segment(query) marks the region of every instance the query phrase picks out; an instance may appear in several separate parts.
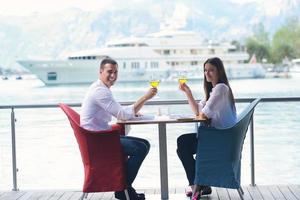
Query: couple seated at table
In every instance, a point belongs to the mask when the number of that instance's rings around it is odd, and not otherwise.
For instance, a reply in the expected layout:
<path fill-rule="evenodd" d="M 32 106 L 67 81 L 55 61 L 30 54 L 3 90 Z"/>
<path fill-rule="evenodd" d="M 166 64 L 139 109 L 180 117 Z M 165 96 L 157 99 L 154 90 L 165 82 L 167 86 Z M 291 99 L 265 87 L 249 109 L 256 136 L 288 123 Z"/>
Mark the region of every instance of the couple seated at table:
<path fill-rule="evenodd" d="M 80 124 L 83 128 L 94 131 L 107 130 L 111 129 L 109 123 L 113 116 L 120 120 L 128 120 L 139 114 L 139 111 L 145 103 L 148 100 L 155 96 L 157 92 L 157 88 L 151 88 L 139 99 L 133 105 L 125 106 L 121 106 L 113 97 L 110 87 L 116 82 L 118 75 L 118 65 L 116 61 L 110 58 L 106 58 L 101 61 L 100 68 L 99 79 L 90 86 L 82 103 L 81 112 Z M 233 95 L 227 79 L 222 61 L 218 58 L 210 58 L 204 64 L 204 87 L 206 98 L 199 103 L 196 102 L 189 87 L 184 83 L 180 83 L 179 89 L 185 93 L 192 109 L 196 116 L 200 115 L 202 117 L 211 119 L 211 126 L 224 128 L 233 125 L 236 121 L 236 114 Z M 148 141 L 144 139 L 129 136 L 121 135 L 120 140 L 124 152 L 128 157 L 126 164 L 126 169 L 128 192 L 131 200 L 144 200 L 146 196 L 142 193 L 137 193 L 132 185 L 142 163 L 149 151 L 150 145 Z M 198 198 L 197 194 L 210 194 L 212 189 L 208 186 L 194 186 L 195 170 L 195 160 L 193 156 L 195 154 L 197 145 L 197 133 L 181 135 L 178 139 L 178 147 L 177 152 L 186 172 L 189 184 L 194 191 L 195 196 L 193 198 Z M 116 191 L 114 196 L 118 199 L 126 199 L 124 191 Z M 191 196 L 191 192 L 186 194 Z"/>

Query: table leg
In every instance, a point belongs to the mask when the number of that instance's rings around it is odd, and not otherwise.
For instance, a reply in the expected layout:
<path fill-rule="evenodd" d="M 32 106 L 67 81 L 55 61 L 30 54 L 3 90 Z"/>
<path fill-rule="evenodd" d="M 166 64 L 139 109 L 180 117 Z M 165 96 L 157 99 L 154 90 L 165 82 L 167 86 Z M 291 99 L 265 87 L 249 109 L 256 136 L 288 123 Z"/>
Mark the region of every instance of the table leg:
<path fill-rule="evenodd" d="M 165 200 L 169 199 L 168 186 L 168 168 L 167 153 L 167 149 L 166 130 L 166 123 L 160 123 L 158 124 L 159 134 L 159 143 L 160 161 L 160 170 L 161 188 L 161 199 L 163 200 Z"/>

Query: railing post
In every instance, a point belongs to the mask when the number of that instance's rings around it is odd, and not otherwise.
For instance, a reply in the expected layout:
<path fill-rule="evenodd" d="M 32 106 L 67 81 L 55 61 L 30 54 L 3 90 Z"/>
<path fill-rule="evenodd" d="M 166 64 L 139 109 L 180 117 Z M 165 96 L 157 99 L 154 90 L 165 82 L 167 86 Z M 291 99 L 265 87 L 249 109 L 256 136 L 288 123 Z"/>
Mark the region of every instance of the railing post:
<path fill-rule="evenodd" d="M 254 122 L 253 115 L 252 115 L 250 123 L 250 150 L 251 162 L 250 166 L 251 164 L 251 186 L 255 186 L 255 165 L 254 148 Z"/>
<path fill-rule="evenodd" d="M 17 172 L 16 157 L 16 145 L 15 128 L 15 121 L 16 121 L 14 112 L 14 108 L 12 106 L 11 115 L 11 128 L 12 144 L 12 161 L 13 177 L 13 191 L 18 191 L 17 184 Z"/>
<path fill-rule="evenodd" d="M 198 131 L 199 123 L 195 123 L 195 133 L 199 132 Z"/>

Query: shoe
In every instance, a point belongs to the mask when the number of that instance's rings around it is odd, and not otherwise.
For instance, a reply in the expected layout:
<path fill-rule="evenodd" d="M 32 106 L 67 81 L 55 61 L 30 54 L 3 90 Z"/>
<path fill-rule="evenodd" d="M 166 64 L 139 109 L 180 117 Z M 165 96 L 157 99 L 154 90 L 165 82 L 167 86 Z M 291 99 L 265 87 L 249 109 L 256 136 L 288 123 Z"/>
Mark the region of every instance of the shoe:
<path fill-rule="evenodd" d="M 137 193 L 135 189 L 133 187 L 129 187 L 128 189 L 129 193 L 131 192 L 136 194 L 138 198 L 138 199 L 143 200 L 145 200 L 145 194 L 143 193 Z"/>
<path fill-rule="evenodd" d="M 210 186 L 202 186 L 201 191 L 201 195 L 208 195 L 212 193 L 212 190 Z"/>
<path fill-rule="evenodd" d="M 192 197 L 192 189 L 189 185 L 189 187 L 185 188 L 185 193 L 187 197 Z"/>
<path fill-rule="evenodd" d="M 195 192 L 191 200 L 200 200 L 201 196 L 200 191 L 196 191 L 198 192 Z"/>
<path fill-rule="evenodd" d="M 123 191 L 116 191 L 114 194 L 115 198 L 121 200 L 126 200 L 125 192 Z"/>
<path fill-rule="evenodd" d="M 136 193 L 135 189 L 133 187 L 129 187 L 128 189 L 128 193 L 130 198 L 130 200 L 145 200 L 145 194 L 143 193 Z M 114 195 L 116 199 L 122 200 L 126 200 L 126 196 L 124 191 L 116 191 Z"/>

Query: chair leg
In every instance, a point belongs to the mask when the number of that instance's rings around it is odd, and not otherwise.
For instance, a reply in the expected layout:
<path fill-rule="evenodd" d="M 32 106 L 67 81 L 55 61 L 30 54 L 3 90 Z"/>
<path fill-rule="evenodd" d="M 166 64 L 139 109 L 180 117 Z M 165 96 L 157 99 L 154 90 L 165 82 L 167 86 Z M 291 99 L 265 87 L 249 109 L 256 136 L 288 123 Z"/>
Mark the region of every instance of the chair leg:
<path fill-rule="evenodd" d="M 130 200 L 129 194 L 127 189 L 124 190 L 124 191 L 126 198 L 126 200 Z"/>
<path fill-rule="evenodd" d="M 237 190 L 241 200 L 244 200 L 243 196 L 244 192 L 243 192 L 242 188 L 238 188 Z"/>
<path fill-rule="evenodd" d="M 80 200 L 84 200 L 82 199 L 87 198 L 87 193 L 83 193 L 81 197 L 80 196 Z"/>
<path fill-rule="evenodd" d="M 244 195 L 244 192 L 242 188 L 241 187 L 239 188 L 242 194 Z"/>

